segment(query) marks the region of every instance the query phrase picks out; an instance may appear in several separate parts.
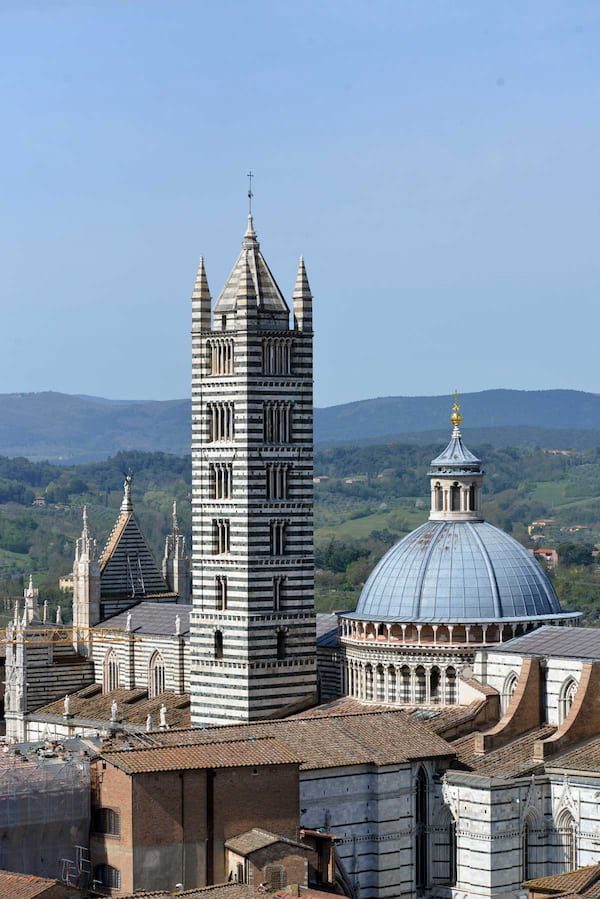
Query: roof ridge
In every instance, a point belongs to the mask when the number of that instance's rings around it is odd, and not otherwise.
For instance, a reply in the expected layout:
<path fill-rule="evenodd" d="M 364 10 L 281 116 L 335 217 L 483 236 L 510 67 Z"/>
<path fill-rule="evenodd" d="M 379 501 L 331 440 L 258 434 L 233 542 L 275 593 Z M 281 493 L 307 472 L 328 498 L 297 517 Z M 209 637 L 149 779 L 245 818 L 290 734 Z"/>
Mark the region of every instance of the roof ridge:
<path fill-rule="evenodd" d="M 188 750 L 197 746 L 220 746 L 243 742 L 268 740 L 272 740 L 278 742 L 277 738 L 266 733 L 264 736 L 244 737 L 219 740 L 215 740 L 208 742 L 196 743 L 179 745 L 161 744 L 150 746 L 114 748 L 99 751 L 101 755 L 129 752 L 149 752 L 161 750 L 167 750 L 171 751 L 179 749 L 183 749 Z M 169 732 L 176 730 L 186 730 L 173 728 Z"/>

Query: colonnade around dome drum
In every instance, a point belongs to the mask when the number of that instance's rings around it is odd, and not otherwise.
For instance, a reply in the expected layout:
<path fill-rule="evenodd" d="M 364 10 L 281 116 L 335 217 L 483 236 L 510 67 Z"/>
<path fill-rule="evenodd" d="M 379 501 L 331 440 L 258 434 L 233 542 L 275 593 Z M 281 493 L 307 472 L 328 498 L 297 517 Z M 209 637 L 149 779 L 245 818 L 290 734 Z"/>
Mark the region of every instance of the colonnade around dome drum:
<path fill-rule="evenodd" d="M 421 704 L 455 704 L 458 699 L 457 683 L 459 674 L 458 666 L 429 662 L 407 662 L 403 664 L 373 663 L 362 660 L 347 659 L 344 671 L 344 688 L 345 694 L 362 701 L 370 701 L 388 704 L 414 705 Z"/>
<path fill-rule="evenodd" d="M 340 636 L 343 649 L 343 693 L 360 701 L 408 705 L 451 705 L 459 702 L 458 682 L 464 668 L 472 666 L 475 651 L 483 646 L 492 646 L 520 636 L 544 624 L 575 626 L 577 621 L 560 617 L 549 620 L 529 619 L 522 621 L 463 624 L 394 623 L 368 621 L 341 617 L 340 622 Z"/>

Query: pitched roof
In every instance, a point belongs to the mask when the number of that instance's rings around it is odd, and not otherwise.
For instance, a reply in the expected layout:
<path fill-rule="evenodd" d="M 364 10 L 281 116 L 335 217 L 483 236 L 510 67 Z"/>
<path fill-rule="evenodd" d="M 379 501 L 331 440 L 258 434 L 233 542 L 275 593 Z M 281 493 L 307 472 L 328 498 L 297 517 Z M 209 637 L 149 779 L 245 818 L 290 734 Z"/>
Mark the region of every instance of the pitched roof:
<path fill-rule="evenodd" d="M 333 613 L 317 613 L 316 618 L 316 640 L 317 646 L 326 647 L 333 647 L 337 646 L 339 642 L 338 628 L 339 622 L 337 614 Z"/>
<path fill-rule="evenodd" d="M 239 855 L 246 856 L 250 855 L 262 849 L 279 843 L 283 843 L 305 851 L 310 851 L 311 848 L 305 844 L 265 830 L 261 828 L 254 828 L 244 833 L 228 839 L 225 844 L 226 847 Z"/>
<path fill-rule="evenodd" d="M 443 737 L 448 730 L 453 730 L 461 725 L 466 725 L 475 718 L 482 707 L 486 703 L 484 699 L 474 701 L 467 705 L 435 706 L 391 706 L 387 704 L 369 703 L 368 707 L 362 702 L 351 697 L 342 697 L 330 702 L 319 705 L 299 713 L 294 717 L 305 718 L 336 717 L 350 715 L 381 714 L 396 714 L 401 711 L 437 734 Z"/>
<path fill-rule="evenodd" d="M 600 770 L 600 737 L 595 737 L 585 742 L 577 745 L 567 751 L 547 759 L 545 765 L 546 769 L 555 768 L 585 772 L 591 771 L 596 772 Z"/>
<path fill-rule="evenodd" d="M 252 886 L 245 884 L 231 882 L 192 889 L 175 894 L 177 897 L 182 896 L 188 899 L 255 899 L 255 892 Z M 120 897 L 120 899 L 173 899 L 173 890 L 160 890 L 158 891 L 140 891 Z"/>
<path fill-rule="evenodd" d="M 588 887 L 600 881 L 600 862 L 564 873 L 535 878 L 525 882 L 523 886 L 533 890 L 552 891 L 553 895 L 570 893 L 579 894 Z M 588 892 L 583 894 L 587 896 Z"/>
<path fill-rule="evenodd" d="M 544 726 L 530 731 L 503 746 L 485 753 L 476 753 L 475 748 L 476 734 L 471 734 L 453 741 L 452 746 L 456 752 L 459 760 L 469 769 L 479 775 L 489 777 L 510 777 L 527 775 L 543 769 L 544 762 L 534 758 L 534 745 L 536 741 L 546 739 L 554 733 L 556 728 L 552 726 Z"/>
<path fill-rule="evenodd" d="M 230 312 L 236 310 L 238 295 L 248 266 L 254 289 L 258 309 L 266 312 L 289 313 L 289 308 L 260 250 L 260 246 L 254 230 L 252 216 L 249 216 L 247 229 L 244 238 L 241 252 L 217 300 L 214 310 L 215 314 Z"/>
<path fill-rule="evenodd" d="M 143 601 L 128 609 L 120 612 L 96 626 L 97 631 L 104 628 L 117 629 L 126 629 L 128 616 L 131 615 L 131 632 L 143 635 L 161 635 L 170 636 L 175 635 L 176 627 L 176 619 L 179 615 L 180 623 L 180 636 L 189 636 L 191 605 L 186 604 Z"/>
<path fill-rule="evenodd" d="M 149 548 L 133 511 L 121 511 L 100 558 L 101 597 L 118 596 L 137 597 L 141 600 L 144 596 L 165 594 L 174 595 L 167 586 Z"/>
<path fill-rule="evenodd" d="M 59 885 L 57 880 L 31 875 L 23 874 L 4 870 L 0 870 L 0 899 L 33 899 L 41 895 L 52 887 Z M 75 890 L 72 895 L 76 895 Z"/>
<path fill-rule="evenodd" d="M 583 627 L 566 627 L 545 625 L 534 630 L 529 633 L 493 647 L 489 651 L 504 653 L 519 654 L 535 656 L 545 656 L 591 660 L 600 660 L 600 629 Z"/>
<path fill-rule="evenodd" d="M 251 741 L 257 737 L 271 737 L 284 744 L 301 763 L 301 770 L 309 770 L 371 764 L 382 765 L 401 764 L 415 759 L 454 756 L 454 750 L 452 746 L 413 717 L 401 711 L 382 712 L 306 718 L 301 717 L 236 725 L 223 725 L 198 729 L 159 732 L 151 734 L 154 740 L 163 745 L 194 745 L 211 743 L 228 739 L 240 742 Z"/>
<path fill-rule="evenodd" d="M 266 736 L 249 740 L 216 741 L 211 743 L 182 746 L 154 746 L 141 749 L 105 750 L 100 753 L 103 759 L 128 774 L 211 768 L 250 767 L 283 764 L 299 764 L 299 758 L 287 746 L 275 739 Z"/>
<path fill-rule="evenodd" d="M 190 722 L 190 694 L 178 694 L 167 691 L 150 699 L 146 690 L 140 688 L 128 689 L 120 689 L 104 693 L 100 684 L 93 684 L 70 695 L 70 714 L 76 719 L 82 719 L 94 726 L 103 727 L 111 718 L 111 703 L 116 700 L 118 710 L 117 717 L 119 722 L 132 726 L 138 725 L 140 729 L 145 729 L 147 715 L 151 716 L 154 728 L 159 726 L 161 705 L 165 705 L 167 723 L 169 727 L 187 727 Z M 64 699 L 62 698 L 35 710 L 35 719 L 63 717 L 64 711 Z"/>

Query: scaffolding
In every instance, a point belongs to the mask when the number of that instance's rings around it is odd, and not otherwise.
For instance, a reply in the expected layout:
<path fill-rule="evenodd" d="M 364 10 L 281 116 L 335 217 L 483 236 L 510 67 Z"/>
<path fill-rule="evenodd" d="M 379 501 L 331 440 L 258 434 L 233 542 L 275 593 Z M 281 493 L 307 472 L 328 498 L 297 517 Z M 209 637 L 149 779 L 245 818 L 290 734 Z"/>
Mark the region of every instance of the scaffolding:
<path fill-rule="evenodd" d="M 85 873 L 90 819 L 90 773 L 89 758 L 80 752 L 72 752 L 60 747 L 32 748 L 28 751 L 7 749 L 0 756 L 0 868 L 59 879 L 65 874 L 64 860 L 74 859 L 71 874 L 77 869 Z"/>

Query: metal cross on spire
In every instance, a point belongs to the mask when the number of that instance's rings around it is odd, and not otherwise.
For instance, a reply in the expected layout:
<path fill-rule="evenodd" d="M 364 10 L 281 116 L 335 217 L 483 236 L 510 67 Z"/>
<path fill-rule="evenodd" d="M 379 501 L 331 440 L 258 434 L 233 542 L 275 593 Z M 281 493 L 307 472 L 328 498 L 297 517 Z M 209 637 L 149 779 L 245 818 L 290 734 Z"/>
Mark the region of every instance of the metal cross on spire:
<path fill-rule="evenodd" d="M 252 199 L 254 195 L 252 191 L 252 179 L 255 177 L 251 170 L 247 175 L 249 181 L 249 185 L 247 194 L 249 203 L 249 215 L 252 215 Z"/>

